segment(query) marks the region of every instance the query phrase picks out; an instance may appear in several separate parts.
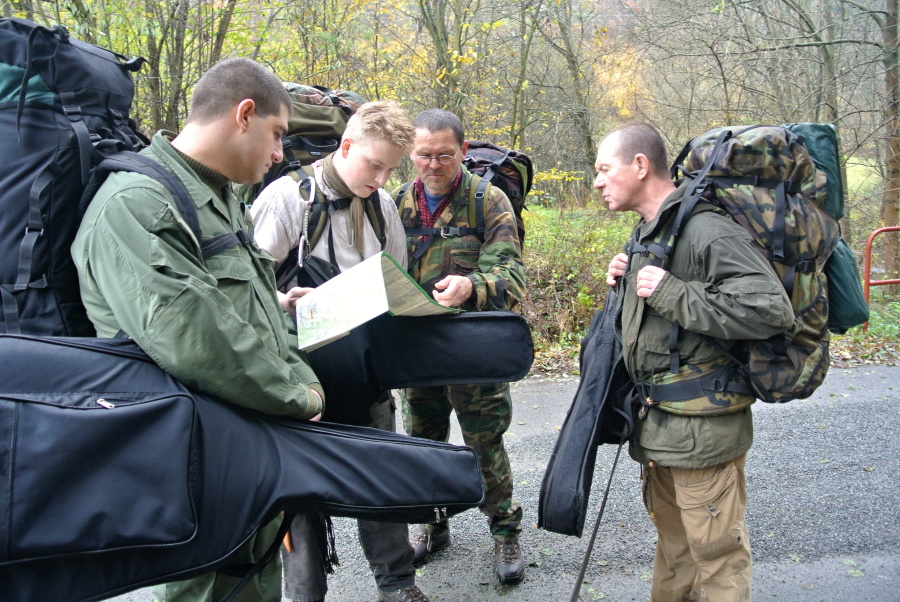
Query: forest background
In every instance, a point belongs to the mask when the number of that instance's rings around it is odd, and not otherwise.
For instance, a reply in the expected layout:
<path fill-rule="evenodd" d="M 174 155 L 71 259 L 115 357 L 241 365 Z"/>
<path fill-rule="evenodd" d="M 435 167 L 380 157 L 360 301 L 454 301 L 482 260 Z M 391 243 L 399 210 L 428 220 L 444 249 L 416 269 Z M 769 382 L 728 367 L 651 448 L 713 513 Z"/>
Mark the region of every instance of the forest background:
<path fill-rule="evenodd" d="M 425 108 L 446 107 L 462 118 L 468 138 L 487 140 L 528 153 L 538 170 L 526 217 L 526 258 L 529 292 L 522 309 L 535 334 L 538 370 L 572 370 L 581 336 L 606 294 L 605 267 L 626 240 L 636 217 L 608 212 L 591 190 L 595 147 L 605 131 L 631 120 L 650 122 L 663 133 L 673 157 L 689 139 L 715 126 L 761 123 L 825 122 L 834 124 L 840 136 L 846 201 L 842 230 L 862 265 L 866 238 L 876 228 L 899 225 L 900 204 L 900 48 L 898 44 L 898 0 L 567 0 L 199 0 L 0 0 L 1 15 L 66 26 L 75 37 L 148 62 L 137 75 L 134 117 L 144 134 L 164 128 L 176 131 L 183 125 L 193 84 L 208 67 L 225 57 L 246 56 L 264 63 L 283 80 L 355 91 L 370 100 L 397 99 L 412 115 Z M 832 354 L 838 363 L 898 360 L 900 309 L 893 286 L 873 287 L 873 317 L 867 334 L 858 327 L 837 340 Z M 880 235 L 873 248 L 873 279 L 900 278 L 900 235 Z M 414 174 L 407 162 L 396 176 L 398 184 Z"/>

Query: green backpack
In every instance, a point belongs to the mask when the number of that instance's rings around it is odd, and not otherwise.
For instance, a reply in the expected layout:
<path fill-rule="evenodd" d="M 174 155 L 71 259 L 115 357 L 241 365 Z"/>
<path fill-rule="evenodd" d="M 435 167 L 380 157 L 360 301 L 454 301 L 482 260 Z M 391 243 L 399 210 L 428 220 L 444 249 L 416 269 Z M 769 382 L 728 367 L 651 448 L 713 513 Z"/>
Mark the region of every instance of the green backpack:
<path fill-rule="evenodd" d="M 693 180 L 676 217 L 671 220 L 662 238 L 663 249 L 659 254 L 662 264 L 677 242 L 678 234 L 698 203 L 704 201 L 723 211 L 747 230 L 766 255 L 790 297 L 795 314 L 794 325 L 788 332 L 762 341 L 747 341 L 738 353 L 739 358 L 722 349 L 748 378 L 758 398 L 768 402 L 784 402 L 808 397 L 823 382 L 829 366 L 829 290 L 826 274 L 826 266 L 840 239 L 838 223 L 826 210 L 828 178 L 814 163 L 801 137 L 784 126 L 743 126 L 713 129 L 688 142 L 670 169 L 674 178 L 680 172 Z M 673 353 L 673 370 L 677 372 L 677 348 Z"/>
<path fill-rule="evenodd" d="M 828 327 L 832 333 L 843 334 L 852 327 L 867 322 L 869 318 L 869 308 L 865 298 L 858 267 L 854 253 L 848 244 L 840 237 L 834 252 L 826 264 L 825 271 L 828 283 L 829 308 Z M 841 176 L 839 151 L 836 129 L 830 124 L 806 123 L 796 123 L 783 126 L 801 137 L 817 168 L 825 173 L 827 178 L 826 198 L 824 206 L 829 215 L 839 221 L 844 215 L 844 189 Z"/>
<path fill-rule="evenodd" d="M 337 150 L 349 119 L 366 100 L 356 93 L 288 82 L 283 82 L 291 97 L 292 104 L 288 122 L 288 132 L 282 140 L 284 156 L 280 163 L 272 165 L 261 182 L 253 185 L 236 185 L 233 190 L 240 200 L 249 205 L 254 201 L 264 187 L 280 177 L 318 160 Z"/>

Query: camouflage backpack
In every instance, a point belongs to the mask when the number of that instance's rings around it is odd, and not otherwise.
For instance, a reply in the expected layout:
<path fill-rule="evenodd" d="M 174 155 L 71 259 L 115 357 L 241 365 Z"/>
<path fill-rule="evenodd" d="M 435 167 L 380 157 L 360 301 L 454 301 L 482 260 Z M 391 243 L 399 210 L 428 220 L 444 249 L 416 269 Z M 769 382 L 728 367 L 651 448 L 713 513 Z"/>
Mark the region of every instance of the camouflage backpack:
<path fill-rule="evenodd" d="M 766 402 L 785 402 L 808 397 L 823 382 L 829 366 L 828 293 L 825 267 L 840 238 L 838 222 L 825 211 L 827 180 L 825 173 L 816 167 L 800 137 L 783 126 L 744 126 L 714 129 L 690 141 L 670 168 L 674 179 L 680 172 L 695 181 L 687 188 L 685 200 L 663 236 L 668 255 L 676 243 L 678 233 L 699 201 L 706 201 L 723 211 L 748 231 L 762 249 L 786 289 L 795 313 L 794 325 L 788 332 L 762 341 L 747 341 L 740 358 L 729 355 L 749 379 L 757 396 Z"/>

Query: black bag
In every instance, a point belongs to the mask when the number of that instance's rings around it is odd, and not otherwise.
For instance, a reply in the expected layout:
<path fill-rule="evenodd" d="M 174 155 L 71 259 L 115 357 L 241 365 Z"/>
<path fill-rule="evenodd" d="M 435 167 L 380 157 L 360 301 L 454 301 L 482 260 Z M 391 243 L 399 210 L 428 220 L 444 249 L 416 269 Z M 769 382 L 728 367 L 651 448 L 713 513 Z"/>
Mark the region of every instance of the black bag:
<path fill-rule="evenodd" d="M 612 290 L 602 310 L 597 311 L 581 344 L 580 383 L 559 435 L 541 485 L 538 510 L 538 527 L 561 534 L 581 536 L 584 525 L 594 471 L 597 449 L 600 444 L 621 444 L 629 438 L 633 430 L 632 405 L 630 401 L 633 385 L 625 369 L 620 342 L 615 331 L 616 291 Z"/>
<path fill-rule="evenodd" d="M 326 393 L 325 420 L 348 424 L 368 423 L 369 405 L 380 398 L 386 390 L 410 387 L 509 382 L 520 380 L 529 372 L 534 356 L 533 340 L 526 320 L 515 312 L 493 311 L 481 311 L 418 317 L 393 317 L 385 314 L 354 329 L 348 335 L 307 353 L 307 357 Z"/>
<path fill-rule="evenodd" d="M 49 338 L 0 335 L 0 600 L 99 600 L 140 587 L 228 568 L 227 557 L 280 512 L 315 512 L 380 521 L 423 522 L 452 515 L 480 504 L 484 495 L 477 457 L 470 449 L 371 429 L 299 421 L 268 416 L 192 392 L 155 365 L 138 347 L 125 339 Z"/>
<path fill-rule="evenodd" d="M 62 26 L 48 28 L 20 19 L 0 19 L 0 87 L 3 98 L 16 100 L 0 103 L 0 159 L 3 165 L 0 180 L 0 292 L 4 309 L 0 318 L 0 332 L 79 336 L 94 336 L 94 330 L 81 303 L 76 271 L 69 251 L 80 221 L 79 202 L 91 168 L 115 150 L 136 150 L 146 143 L 129 116 L 134 90 L 131 72 L 137 71 L 145 61 L 140 57 L 126 61 L 121 55 L 73 39 Z"/>
<path fill-rule="evenodd" d="M 526 204 L 526 198 L 532 187 L 534 172 L 533 164 L 530 158 L 523 153 L 483 141 L 471 140 L 463 163 L 470 172 L 482 177 L 484 184 L 478 191 L 483 195 L 488 183 L 498 187 L 504 192 L 511 202 L 517 222 L 517 228 L 520 245 L 524 245 L 525 228 L 522 214 Z"/>

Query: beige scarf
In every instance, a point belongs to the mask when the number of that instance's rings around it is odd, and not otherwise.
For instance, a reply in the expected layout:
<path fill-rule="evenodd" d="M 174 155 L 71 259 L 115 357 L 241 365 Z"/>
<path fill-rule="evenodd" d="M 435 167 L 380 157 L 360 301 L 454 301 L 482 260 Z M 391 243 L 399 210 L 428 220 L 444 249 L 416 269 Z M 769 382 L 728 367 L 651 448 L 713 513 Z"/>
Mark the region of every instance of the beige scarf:
<path fill-rule="evenodd" d="M 365 259 L 364 252 L 364 229 L 369 221 L 366 216 L 365 199 L 355 195 L 347 186 L 336 170 L 334 164 L 334 152 L 323 159 L 323 174 L 326 185 L 335 192 L 338 198 L 351 198 L 349 218 L 347 225 L 347 232 L 350 243 L 359 253 L 361 259 Z"/>

